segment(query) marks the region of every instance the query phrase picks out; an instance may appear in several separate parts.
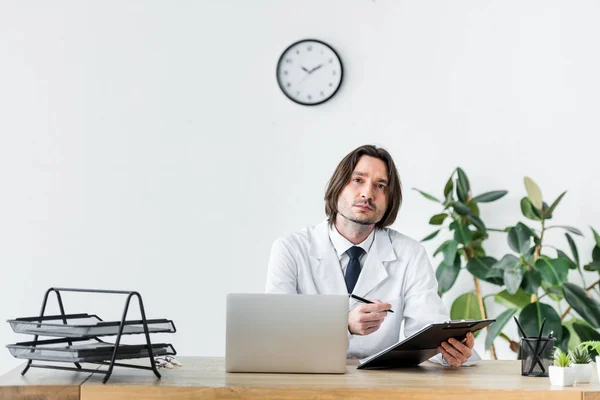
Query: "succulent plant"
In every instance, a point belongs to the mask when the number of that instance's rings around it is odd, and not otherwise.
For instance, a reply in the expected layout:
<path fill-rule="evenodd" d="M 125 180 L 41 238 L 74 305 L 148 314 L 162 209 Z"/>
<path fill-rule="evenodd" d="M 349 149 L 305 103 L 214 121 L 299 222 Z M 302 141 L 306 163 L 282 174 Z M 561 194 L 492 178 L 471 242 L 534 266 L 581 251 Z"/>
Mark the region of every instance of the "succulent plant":
<path fill-rule="evenodd" d="M 592 361 L 589 353 L 586 347 L 578 347 L 569 352 L 569 353 L 573 363 L 576 364 L 587 364 L 591 362 Z"/>
<path fill-rule="evenodd" d="M 555 350 L 553 360 L 553 365 L 557 367 L 568 367 L 570 366 L 572 362 L 571 358 L 569 354 L 564 352 L 559 348 L 557 347 Z"/>

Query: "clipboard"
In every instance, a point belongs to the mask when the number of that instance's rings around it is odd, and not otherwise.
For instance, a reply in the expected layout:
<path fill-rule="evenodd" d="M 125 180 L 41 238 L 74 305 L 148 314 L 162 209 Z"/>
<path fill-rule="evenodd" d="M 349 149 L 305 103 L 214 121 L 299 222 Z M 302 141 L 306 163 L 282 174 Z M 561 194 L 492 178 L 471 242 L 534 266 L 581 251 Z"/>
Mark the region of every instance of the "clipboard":
<path fill-rule="evenodd" d="M 450 338 L 455 338 L 460 341 L 465 338 L 468 332 L 475 332 L 491 324 L 496 319 L 487 319 L 483 320 L 471 320 L 449 321 L 427 325 L 419 331 L 407 338 L 383 350 L 376 354 L 361 361 L 357 369 L 384 369 L 414 367 L 434 356 L 438 353 L 437 349 L 440 344 Z"/>

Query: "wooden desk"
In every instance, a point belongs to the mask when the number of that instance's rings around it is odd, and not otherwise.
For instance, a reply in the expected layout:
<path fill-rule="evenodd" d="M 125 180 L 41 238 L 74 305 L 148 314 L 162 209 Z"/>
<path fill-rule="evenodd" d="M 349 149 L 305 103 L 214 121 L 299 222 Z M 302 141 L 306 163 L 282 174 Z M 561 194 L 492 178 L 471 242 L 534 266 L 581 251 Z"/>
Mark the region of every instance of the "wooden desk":
<path fill-rule="evenodd" d="M 80 388 L 84 381 L 90 377 L 90 373 L 55 370 L 36 368 L 30 368 L 26 374 L 22 377 L 21 372 L 25 364 L 23 364 L 0 377 L 0 400 L 29 400 L 33 399 L 38 400 L 80 400 Z M 98 365 L 90 364 L 82 364 L 82 368 L 98 369 Z"/>
<path fill-rule="evenodd" d="M 38 399 L 77 399 L 87 400 L 106 399 L 216 399 L 244 398 L 255 399 L 334 399 L 349 398 L 372 399 L 434 399 L 455 400 L 478 399 L 527 400 L 571 400 L 600 400 L 600 385 L 595 373 L 592 383 L 568 388 L 551 387 L 548 378 L 533 378 L 520 376 L 520 361 L 483 361 L 477 366 L 457 369 L 444 367 L 429 363 L 413 369 L 369 371 L 356 370 L 356 362 L 349 362 L 346 374 L 335 375 L 325 374 L 266 374 L 228 373 L 224 372 L 224 360 L 220 358 L 178 357 L 184 366 L 170 370 L 161 369 L 162 379 L 156 379 L 150 371 L 116 368 L 107 384 L 100 383 L 104 375 L 92 374 L 83 379 L 75 373 L 31 369 L 25 377 L 15 377 L 13 371 L 0 379 L 0 399 L 12 399 L 16 393 L 15 384 L 21 393 L 25 393 L 28 386 L 34 385 L 38 396 L 45 390 L 52 390 L 55 397 L 34 397 Z M 79 398 L 70 392 L 69 397 L 56 397 L 61 385 L 69 390 L 79 387 Z"/>

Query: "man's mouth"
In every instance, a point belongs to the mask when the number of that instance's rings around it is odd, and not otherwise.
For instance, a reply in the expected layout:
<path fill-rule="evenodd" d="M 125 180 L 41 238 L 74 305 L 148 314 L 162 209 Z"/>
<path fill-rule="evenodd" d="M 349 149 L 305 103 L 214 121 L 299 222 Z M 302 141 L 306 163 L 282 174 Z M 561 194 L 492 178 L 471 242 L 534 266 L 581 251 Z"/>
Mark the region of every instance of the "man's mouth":
<path fill-rule="evenodd" d="M 363 203 L 361 204 L 355 204 L 355 206 L 364 210 L 373 210 L 373 208 L 368 205 L 369 204 Z"/>

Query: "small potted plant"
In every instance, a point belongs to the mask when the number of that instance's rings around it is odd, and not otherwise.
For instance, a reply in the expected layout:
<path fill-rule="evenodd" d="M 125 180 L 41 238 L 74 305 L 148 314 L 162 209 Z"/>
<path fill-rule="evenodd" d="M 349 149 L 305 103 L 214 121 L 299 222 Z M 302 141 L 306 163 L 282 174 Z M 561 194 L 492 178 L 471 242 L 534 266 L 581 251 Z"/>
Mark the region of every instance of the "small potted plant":
<path fill-rule="evenodd" d="M 600 365 L 600 341 L 584 341 L 586 342 L 582 342 L 579 346 L 580 348 L 584 348 L 588 350 L 593 350 L 597 354 L 595 358 L 596 364 L 596 365 Z M 600 368 L 598 368 L 597 367 L 599 379 L 600 377 Z"/>
<path fill-rule="evenodd" d="M 554 358 L 553 365 L 549 366 L 549 376 L 551 385 L 560 386 L 572 386 L 574 383 L 574 369 L 570 368 L 571 362 L 571 358 L 569 354 L 564 352 L 558 348 L 556 348 L 554 354 Z"/>
<path fill-rule="evenodd" d="M 572 362 L 571 367 L 574 371 L 575 379 L 575 383 L 590 383 L 593 371 L 593 367 L 591 363 L 591 358 L 589 353 L 587 347 L 578 347 L 573 350 L 569 352 Z"/>

